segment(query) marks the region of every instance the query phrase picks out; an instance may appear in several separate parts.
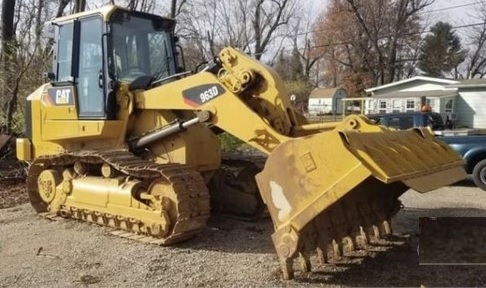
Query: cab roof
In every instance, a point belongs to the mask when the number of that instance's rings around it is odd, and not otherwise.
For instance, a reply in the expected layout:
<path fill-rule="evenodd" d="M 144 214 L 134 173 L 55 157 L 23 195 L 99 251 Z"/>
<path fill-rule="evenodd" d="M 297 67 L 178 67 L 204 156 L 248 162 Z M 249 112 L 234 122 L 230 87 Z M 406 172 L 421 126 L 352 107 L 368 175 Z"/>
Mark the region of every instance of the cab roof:
<path fill-rule="evenodd" d="M 54 19 L 51 23 L 60 23 L 76 19 L 90 16 L 98 14 L 102 16 L 104 21 L 108 21 L 113 13 L 120 10 L 139 14 L 144 14 L 148 16 L 157 17 L 168 20 L 175 20 L 171 18 L 164 17 L 154 14 L 146 13 L 133 10 L 129 10 L 125 8 L 118 6 L 110 4 L 97 9 L 82 12 L 68 15 L 64 16 Z"/>

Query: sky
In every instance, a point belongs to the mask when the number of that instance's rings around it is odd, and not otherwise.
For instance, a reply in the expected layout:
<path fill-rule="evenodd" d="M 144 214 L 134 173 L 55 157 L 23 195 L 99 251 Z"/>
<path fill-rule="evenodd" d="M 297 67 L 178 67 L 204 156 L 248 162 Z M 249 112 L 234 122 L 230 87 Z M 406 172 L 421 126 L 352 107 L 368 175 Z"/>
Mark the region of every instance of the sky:
<path fill-rule="evenodd" d="M 439 21 L 443 21 L 451 23 L 454 26 L 458 26 L 472 23 L 474 19 L 472 19 L 468 14 L 474 6 L 473 4 L 479 1 L 486 2 L 485 0 L 436 0 L 429 8 L 432 23 Z M 329 0 L 309 0 L 313 8 L 312 10 L 314 15 L 311 17 L 316 17 L 320 12 L 324 10 Z"/>
<path fill-rule="evenodd" d="M 444 0 L 436 0 L 431 9 L 431 16 L 435 21 L 433 22 L 441 21 L 448 22 L 455 26 L 459 26 L 478 22 L 470 16 L 477 0 L 466 0 L 462 1 Z"/>
<path fill-rule="evenodd" d="M 486 3 L 486 0 L 435 0 L 433 4 L 427 8 L 427 13 L 423 13 L 428 16 L 426 24 L 429 27 L 435 24 L 436 22 L 441 21 L 450 23 L 454 28 L 458 36 L 463 40 L 467 38 L 465 34 L 472 28 L 468 27 L 460 27 L 481 22 L 473 17 L 475 4 L 478 2 L 482 2 Z M 308 2 L 311 6 L 311 11 L 312 15 L 308 15 L 314 20 L 325 8 L 330 0 L 310 0 Z"/>

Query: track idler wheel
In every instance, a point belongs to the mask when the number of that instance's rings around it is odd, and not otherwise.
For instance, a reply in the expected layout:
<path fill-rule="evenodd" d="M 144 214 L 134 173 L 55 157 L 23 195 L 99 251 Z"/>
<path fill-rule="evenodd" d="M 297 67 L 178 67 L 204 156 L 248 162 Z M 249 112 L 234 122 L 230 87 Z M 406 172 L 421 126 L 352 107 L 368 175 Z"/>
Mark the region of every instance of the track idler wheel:
<path fill-rule="evenodd" d="M 42 200 L 46 203 L 50 203 L 54 200 L 56 193 L 56 186 L 60 184 L 62 180 L 61 176 L 59 174 L 56 170 L 50 169 L 48 170 L 44 170 L 39 176 L 37 180 L 38 188 L 38 193 Z"/>

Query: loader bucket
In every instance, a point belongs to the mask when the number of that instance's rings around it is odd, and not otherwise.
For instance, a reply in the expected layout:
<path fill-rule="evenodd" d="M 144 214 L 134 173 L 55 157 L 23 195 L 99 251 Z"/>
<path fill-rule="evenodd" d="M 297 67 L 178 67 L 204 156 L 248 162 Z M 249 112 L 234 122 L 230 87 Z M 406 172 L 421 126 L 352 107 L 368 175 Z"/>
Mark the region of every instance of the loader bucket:
<path fill-rule="evenodd" d="M 272 237 L 282 267 L 283 277 L 289 279 L 293 277 L 293 259 L 300 256 L 302 269 L 310 271 L 309 255 L 313 251 L 317 251 L 321 261 L 326 262 L 328 248 L 332 248 L 336 257 L 340 257 L 343 252 L 343 243 L 347 243 L 348 249 L 354 249 L 356 245 L 367 243 L 369 237 L 379 237 L 391 233 L 390 219 L 400 208 L 399 196 L 410 188 L 423 193 L 460 180 L 466 176 L 461 158 L 447 145 L 435 139 L 428 129 L 413 129 L 402 131 L 395 131 L 370 123 L 364 116 L 350 116 L 339 126 L 333 130 L 287 141 L 279 145 L 269 156 L 263 170 L 256 178 L 263 200 L 267 205 L 276 230 Z"/>

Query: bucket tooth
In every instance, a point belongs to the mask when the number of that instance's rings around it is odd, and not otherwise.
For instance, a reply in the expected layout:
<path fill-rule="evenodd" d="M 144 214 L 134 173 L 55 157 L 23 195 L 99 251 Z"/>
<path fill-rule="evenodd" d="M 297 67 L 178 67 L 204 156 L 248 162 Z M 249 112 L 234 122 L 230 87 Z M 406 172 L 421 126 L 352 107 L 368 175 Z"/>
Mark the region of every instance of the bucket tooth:
<path fill-rule="evenodd" d="M 358 204 L 356 206 L 360 220 L 361 225 L 360 229 L 360 233 L 365 237 L 364 241 L 368 244 L 370 239 L 370 235 L 374 235 L 370 232 L 370 230 L 373 224 L 373 217 L 374 217 L 369 205 L 365 204 L 365 201 L 368 201 L 368 199 L 363 199 L 362 203 Z"/>
<path fill-rule="evenodd" d="M 301 269 L 304 272 L 310 272 L 311 270 L 310 252 L 300 252 L 299 258 Z"/>
<path fill-rule="evenodd" d="M 365 230 L 362 225 L 360 228 L 360 235 L 361 241 L 364 247 L 362 248 L 366 248 L 366 247 L 369 243 L 369 239 L 368 235 L 365 231 Z"/>
<path fill-rule="evenodd" d="M 347 243 L 347 250 L 350 251 L 355 251 L 357 247 L 356 238 L 354 236 L 350 235 L 345 238 Z"/>
<path fill-rule="evenodd" d="M 382 238 L 381 236 L 381 232 L 378 226 L 379 225 L 373 225 L 372 228 L 373 233 L 373 237 L 377 239 L 381 239 Z"/>
<path fill-rule="evenodd" d="M 282 274 L 282 278 L 285 280 L 290 280 L 294 278 L 293 261 L 293 259 L 291 258 L 280 259 L 280 263 Z"/>
<path fill-rule="evenodd" d="M 354 236 L 354 243 L 356 244 L 355 249 L 358 250 L 364 250 L 366 249 L 366 245 L 365 240 L 364 240 L 362 235 L 361 232 L 360 232 L 355 235 Z"/>
<path fill-rule="evenodd" d="M 337 240 L 335 238 L 332 242 L 333 249 L 334 261 L 336 261 L 341 260 L 343 255 L 344 255 L 343 250 L 343 246 L 341 242 L 341 239 Z"/>
<path fill-rule="evenodd" d="M 316 248 L 318 259 L 321 265 L 324 265 L 329 263 L 329 259 L 328 258 L 326 245 L 319 245 L 320 246 Z"/>
<path fill-rule="evenodd" d="M 365 237 L 366 237 L 367 244 L 369 244 L 375 240 L 377 239 L 375 235 L 375 229 L 373 229 L 373 225 L 369 226 L 367 226 L 363 227 Z"/>
<path fill-rule="evenodd" d="M 328 252 L 328 247 L 331 242 L 330 236 L 330 227 L 329 218 L 321 214 L 312 222 L 318 238 L 317 245 L 316 249 L 319 260 L 322 265 L 329 263 L 327 252 Z"/>
<path fill-rule="evenodd" d="M 383 221 L 382 226 L 385 234 L 388 235 L 392 235 L 393 233 L 393 231 L 391 225 L 391 219 Z"/>

